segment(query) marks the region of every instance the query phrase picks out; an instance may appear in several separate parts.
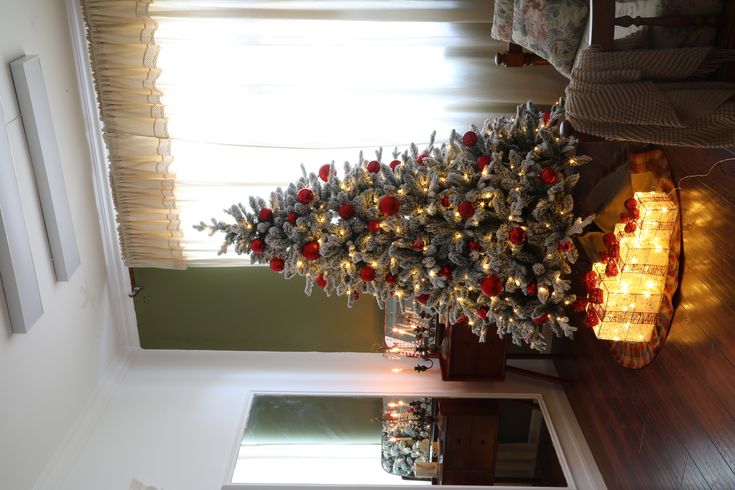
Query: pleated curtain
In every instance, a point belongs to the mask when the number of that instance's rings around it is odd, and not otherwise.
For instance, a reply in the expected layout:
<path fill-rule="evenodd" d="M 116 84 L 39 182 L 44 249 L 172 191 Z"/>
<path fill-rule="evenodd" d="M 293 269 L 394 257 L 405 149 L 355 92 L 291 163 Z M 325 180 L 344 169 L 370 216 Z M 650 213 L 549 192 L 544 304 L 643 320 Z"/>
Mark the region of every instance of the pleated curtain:
<path fill-rule="evenodd" d="M 166 267 L 248 265 L 250 260 L 231 255 L 217 256 L 220 239 L 193 230 L 192 225 L 211 218 L 226 219 L 223 209 L 256 195 L 267 199 L 271 191 L 300 177 L 302 163 L 309 172 L 328 162 L 357 161 L 360 150 L 371 160 L 377 148 L 384 147 L 384 160 L 391 161 L 394 148 L 403 151 L 410 143 L 425 144 L 434 129 L 440 142 L 454 129 L 461 131 L 499 114 L 514 112 L 516 104 L 531 98 L 538 103 L 553 103 L 563 92 L 565 80 L 548 66 L 512 70 L 494 66 L 493 56 L 506 47 L 490 38 L 493 3 L 479 0 L 157 0 L 82 0 L 89 30 L 90 49 L 110 159 L 110 173 L 126 263 L 130 266 Z"/>

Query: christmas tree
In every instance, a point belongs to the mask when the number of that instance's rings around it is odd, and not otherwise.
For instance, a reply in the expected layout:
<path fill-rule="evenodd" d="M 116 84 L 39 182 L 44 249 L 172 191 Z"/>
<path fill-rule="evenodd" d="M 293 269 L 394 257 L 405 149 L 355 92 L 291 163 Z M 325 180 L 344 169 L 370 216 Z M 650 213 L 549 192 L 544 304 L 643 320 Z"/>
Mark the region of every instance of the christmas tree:
<path fill-rule="evenodd" d="M 576 139 L 560 137 L 556 127 L 564 107 L 556 105 L 546 119 L 531 102 L 518 107 L 515 118 L 498 118 L 461 135 L 453 131 L 447 144 L 436 147 L 433 134 L 429 146 L 420 151 L 414 144 L 403 155 L 394 150 L 392 162 L 384 163 L 381 150 L 368 162 L 361 153 L 357 164 L 345 163 L 342 178 L 333 163 L 320 168 L 318 174 L 306 174 L 286 189 L 277 188 L 268 201 L 250 197 L 251 212 L 239 203 L 225 211 L 234 218 L 234 224 L 213 219 L 211 224 L 200 223 L 197 229 L 226 235 L 220 254 L 232 246 L 238 254 L 249 254 L 253 263 L 265 264 L 288 279 L 297 274 L 306 277 L 306 294 L 310 294 L 314 283 L 329 294 L 345 295 L 349 306 L 363 293 L 373 294 L 381 307 L 392 296 L 402 305 L 409 303 L 426 313 L 446 315 L 453 323 L 467 322 L 482 342 L 489 327 L 496 328 L 499 336 L 510 334 L 517 345 L 522 341 L 539 350 L 546 344 L 540 330 L 548 323 L 557 335 L 571 336 L 576 329 L 569 324 L 566 309 L 576 298 L 569 293 L 571 266 L 578 256 L 572 240 L 592 219 L 574 218 L 571 192 L 579 177 L 575 168 L 590 159 L 576 154 Z"/>

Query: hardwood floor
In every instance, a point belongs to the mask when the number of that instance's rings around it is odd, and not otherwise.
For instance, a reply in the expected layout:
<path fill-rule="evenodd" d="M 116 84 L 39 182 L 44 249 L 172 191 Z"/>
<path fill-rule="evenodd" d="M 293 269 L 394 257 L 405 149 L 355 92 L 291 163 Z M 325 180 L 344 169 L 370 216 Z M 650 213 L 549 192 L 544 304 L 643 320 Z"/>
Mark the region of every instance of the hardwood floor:
<path fill-rule="evenodd" d="M 735 489 L 735 161 L 714 170 L 709 177 L 684 180 L 680 194 L 683 223 L 684 255 L 680 300 L 667 341 L 652 364 L 640 370 L 627 369 L 613 362 L 606 342 L 596 340 L 591 331 L 582 328 L 574 342 L 562 342 L 561 348 L 570 351 L 570 357 L 555 361 L 559 374 L 575 380 L 567 389 L 568 397 L 609 489 Z M 704 173 L 716 160 L 735 156 L 731 151 L 666 148 L 675 180 L 693 173 Z"/>

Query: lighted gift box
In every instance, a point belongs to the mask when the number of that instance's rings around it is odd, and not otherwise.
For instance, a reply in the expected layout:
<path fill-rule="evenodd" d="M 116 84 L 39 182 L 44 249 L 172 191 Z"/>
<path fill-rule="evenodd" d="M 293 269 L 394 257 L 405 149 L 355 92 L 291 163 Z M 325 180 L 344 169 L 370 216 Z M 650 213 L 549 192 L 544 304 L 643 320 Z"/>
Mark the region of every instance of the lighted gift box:
<path fill-rule="evenodd" d="M 636 284 L 631 284 L 621 280 L 617 282 L 603 280 L 600 285 L 602 293 L 602 303 L 591 303 L 589 307 L 594 310 L 600 322 L 594 329 L 595 335 L 600 339 L 631 342 L 644 342 L 648 341 L 658 319 L 662 296 L 661 291 L 654 291 L 643 286 L 638 289 Z"/>
<path fill-rule="evenodd" d="M 661 192 L 637 192 L 633 195 L 638 203 L 639 217 L 637 223 L 636 236 L 643 238 L 656 238 L 663 239 L 668 245 L 678 213 L 678 210 L 675 203 L 669 198 L 668 194 Z"/>
<path fill-rule="evenodd" d="M 668 267 L 669 252 L 668 243 L 662 238 L 643 238 L 639 236 L 624 237 L 619 241 L 620 255 L 619 275 L 621 282 L 627 283 L 629 290 L 649 292 L 662 291 L 665 285 Z"/>

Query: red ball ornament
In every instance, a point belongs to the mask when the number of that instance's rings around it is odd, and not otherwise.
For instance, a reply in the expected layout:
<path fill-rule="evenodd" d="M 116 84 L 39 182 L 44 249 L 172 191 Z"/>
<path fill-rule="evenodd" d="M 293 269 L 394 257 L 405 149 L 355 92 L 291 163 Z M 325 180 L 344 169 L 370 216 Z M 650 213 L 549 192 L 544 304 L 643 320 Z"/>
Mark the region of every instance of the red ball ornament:
<path fill-rule="evenodd" d="M 562 252 L 569 252 L 573 247 L 572 241 L 565 240 L 558 243 L 558 249 Z"/>
<path fill-rule="evenodd" d="M 279 257 L 274 257 L 270 260 L 269 265 L 271 270 L 275 272 L 282 272 L 284 269 L 284 262 L 283 258 Z"/>
<path fill-rule="evenodd" d="M 588 302 L 596 304 L 602 304 L 604 300 L 604 291 L 600 288 L 594 288 L 589 291 L 588 298 Z"/>
<path fill-rule="evenodd" d="M 620 254 L 620 246 L 618 243 L 614 243 L 609 246 L 607 252 L 607 258 L 610 259 L 614 259 L 619 258 Z"/>
<path fill-rule="evenodd" d="M 256 239 L 251 242 L 250 247 L 253 252 L 257 254 L 261 254 L 265 251 L 266 245 L 264 241 L 260 239 Z"/>
<path fill-rule="evenodd" d="M 329 179 L 331 171 L 331 165 L 329 164 L 325 164 L 320 167 L 318 174 L 321 180 L 325 182 L 327 182 Z"/>
<path fill-rule="evenodd" d="M 325 288 L 327 284 L 327 280 L 325 278 L 323 273 L 322 273 L 317 276 L 315 281 L 318 287 L 323 289 Z"/>
<path fill-rule="evenodd" d="M 312 202 L 314 198 L 314 194 L 313 191 L 307 188 L 302 188 L 304 189 L 299 190 L 297 194 L 297 200 L 301 203 L 306 205 Z"/>
<path fill-rule="evenodd" d="M 258 217 L 260 221 L 264 222 L 269 221 L 271 220 L 273 216 L 273 212 L 271 209 L 267 208 L 261 208 L 258 214 Z"/>
<path fill-rule="evenodd" d="M 483 293 L 488 296 L 491 297 L 497 296 L 502 290 L 502 282 L 499 277 L 492 275 L 494 276 L 487 276 L 482 280 L 480 288 Z"/>
<path fill-rule="evenodd" d="M 551 113 L 549 112 L 544 112 L 542 117 L 544 125 L 548 125 L 549 119 L 550 121 Z"/>
<path fill-rule="evenodd" d="M 427 302 L 429 298 L 429 295 L 424 293 L 419 295 L 415 298 L 417 302 L 421 304 L 426 305 Z"/>
<path fill-rule="evenodd" d="M 543 325 L 549 318 L 549 313 L 545 313 L 539 317 L 532 319 L 533 323 L 537 325 Z"/>
<path fill-rule="evenodd" d="M 469 319 L 468 318 L 466 315 L 462 315 L 456 320 L 455 325 L 458 325 L 467 323 Z"/>
<path fill-rule="evenodd" d="M 486 319 L 488 315 L 488 308 L 482 307 L 476 310 L 477 315 L 481 318 L 484 319 Z"/>
<path fill-rule="evenodd" d="M 541 181 L 547 185 L 554 185 L 557 181 L 557 173 L 553 168 L 549 167 L 545 167 L 541 172 L 540 177 Z"/>
<path fill-rule="evenodd" d="M 287 216 L 287 221 L 292 224 L 296 224 L 295 223 L 298 217 L 297 213 L 293 212 L 289 212 Z"/>
<path fill-rule="evenodd" d="M 462 140 L 465 146 L 470 147 L 474 146 L 477 143 L 478 139 L 478 135 L 473 131 L 469 131 L 463 134 Z"/>
<path fill-rule="evenodd" d="M 378 207 L 383 216 L 392 216 L 398 213 L 400 206 L 400 201 L 396 197 L 389 195 L 385 195 L 380 198 L 378 203 Z"/>
<path fill-rule="evenodd" d="M 447 207 L 451 206 L 450 205 L 450 201 L 449 196 L 446 195 L 442 197 L 441 202 L 442 206 Z"/>
<path fill-rule="evenodd" d="M 373 281 L 375 277 L 375 270 L 372 268 L 368 266 L 364 266 L 360 268 L 359 273 L 360 277 L 363 281 L 368 282 Z"/>
<path fill-rule="evenodd" d="M 468 249 L 471 251 L 477 251 L 481 250 L 482 246 L 477 242 L 473 240 L 470 240 L 468 243 Z"/>
<path fill-rule="evenodd" d="M 608 247 L 612 245 L 613 244 L 618 244 L 617 239 L 613 233 L 605 233 L 603 236 L 603 242 L 606 247 Z"/>
<path fill-rule="evenodd" d="M 509 239 L 513 244 L 517 245 L 521 245 L 527 240 L 527 236 L 524 230 L 520 227 L 515 227 L 510 230 L 509 235 Z"/>
<path fill-rule="evenodd" d="M 367 170 L 372 173 L 378 173 L 380 170 L 380 163 L 376 160 L 372 160 L 374 161 L 370 161 L 367 165 Z"/>
<path fill-rule="evenodd" d="M 420 239 L 417 239 L 413 241 L 412 245 L 412 249 L 415 251 L 419 252 L 423 251 L 424 245 L 424 241 Z"/>
<path fill-rule="evenodd" d="M 305 244 L 302 249 L 302 254 L 307 260 L 312 261 L 316 260 L 320 258 L 320 247 L 319 242 L 315 241 L 310 241 Z"/>
<path fill-rule="evenodd" d="M 477 169 L 478 172 L 482 172 L 484 168 L 488 166 L 491 162 L 492 160 L 490 156 L 483 155 L 479 157 L 478 157 L 476 161 Z"/>
<path fill-rule="evenodd" d="M 638 219 L 640 216 L 640 210 L 636 208 L 629 211 L 630 220 L 631 219 Z"/>
<path fill-rule="evenodd" d="M 624 231 L 627 233 L 631 234 L 635 232 L 637 227 L 636 223 L 632 221 L 629 221 L 625 226 Z"/>
<path fill-rule="evenodd" d="M 463 201 L 458 207 L 458 211 L 460 215 L 464 218 L 468 218 L 472 217 L 475 213 L 475 209 L 473 203 L 469 201 Z"/>
<path fill-rule="evenodd" d="M 588 302 L 587 298 L 583 297 L 579 297 L 575 299 L 576 300 L 572 303 L 572 307 L 573 311 L 579 313 L 579 312 L 583 312 L 586 308 Z"/>
<path fill-rule="evenodd" d="M 393 160 L 390 164 L 389 167 L 390 165 L 391 170 L 394 170 L 397 166 L 401 164 L 401 161 L 397 160 Z"/>
<path fill-rule="evenodd" d="M 355 210 L 353 205 L 349 203 L 345 203 L 340 206 L 338 210 L 339 215 L 344 219 L 348 219 L 354 216 Z"/>
<path fill-rule="evenodd" d="M 370 220 L 367 226 L 370 233 L 375 233 L 373 234 L 379 233 L 381 229 L 380 224 L 380 222 L 376 220 Z"/>
<path fill-rule="evenodd" d="M 397 277 L 390 273 L 387 273 L 385 277 L 385 280 L 387 284 L 396 284 L 397 282 Z"/>
<path fill-rule="evenodd" d="M 538 289 L 536 281 L 532 281 L 528 284 L 527 289 L 527 295 L 534 295 L 538 294 Z"/>
<path fill-rule="evenodd" d="M 599 319 L 596 313 L 593 309 L 588 309 L 586 313 L 584 323 L 586 327 L 591 328 L 592 328 L 599 324 Z"/>
<path fill-rule="evenodd" d="M 453 269 L 452 267 L 448 265 L 443 265 L 445 266 L 442 266 L 438 275 L 447 278 L 448 280 L 452 280 L 452 275 Z"/>
<path fill-rule="evenodd" d="M 628 198 L 624 203 L 625 208 L 629 211 L 633 211 L 631 210 L 637 209 L 637 203 L 636 199 L 632 198 Z"/>
<path fill-rule="evenodd" d="M 419 155 L 416 160 L 417 162 L 420 166 L 425 166 L 424 161 L 424 160 L 428 155 L 425 153 L 423 153 Z"/>
<path fill-rule="evenodd" d="M 623 223 L 628 223 L 631 219 L 631 218 L 628 213 L 623 213 L 625 212 L 621 213 L 620 214 L 620 221 Z"/>

